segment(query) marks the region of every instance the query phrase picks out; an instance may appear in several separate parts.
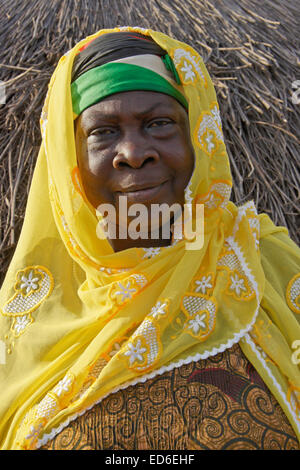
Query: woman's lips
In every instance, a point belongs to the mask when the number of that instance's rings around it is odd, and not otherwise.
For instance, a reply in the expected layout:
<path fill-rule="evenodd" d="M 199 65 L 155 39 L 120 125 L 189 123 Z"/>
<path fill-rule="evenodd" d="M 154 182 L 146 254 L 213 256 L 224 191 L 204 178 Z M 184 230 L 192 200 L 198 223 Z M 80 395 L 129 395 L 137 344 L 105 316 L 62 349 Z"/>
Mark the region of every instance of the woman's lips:
<path fill-rule="evenodd" d="M 169 180 L 168 180 L 158 185 L 146 188 L 139 189 L 126 191 L 118 191 L 115 193 L 119 196 L 124 196 L 126 197 L 128 202 L 133 202 L 146 203 L 151 202 L 155 199 L 159 198 L 161 192 L 164 191 L 165 187 Z"/>

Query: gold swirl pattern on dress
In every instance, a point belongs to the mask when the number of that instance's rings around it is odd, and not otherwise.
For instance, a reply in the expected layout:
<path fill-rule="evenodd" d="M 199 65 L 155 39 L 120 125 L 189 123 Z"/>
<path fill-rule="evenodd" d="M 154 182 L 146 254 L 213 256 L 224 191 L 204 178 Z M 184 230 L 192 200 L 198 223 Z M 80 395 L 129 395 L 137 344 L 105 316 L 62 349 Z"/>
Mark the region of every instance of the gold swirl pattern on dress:
<path fill-rule="evenodd" d="M 292 428 L 280 407 L 253 367 L 241 351 L 239 345 L 235 344 L 232 348 L 211 357 L 180 366 L 142 382 L 110 394 L 86 413 L 73 420 L 57 435 L 42 448 L 48 450 L 71 450 L 87 448 L 95 450 L 123 449 L 128 450 L 180 450 L 185 449 L 200 450 L 251 449 L 268 450 L 277 448 L 282 450 L 299 449 L 299 444 Z"/>

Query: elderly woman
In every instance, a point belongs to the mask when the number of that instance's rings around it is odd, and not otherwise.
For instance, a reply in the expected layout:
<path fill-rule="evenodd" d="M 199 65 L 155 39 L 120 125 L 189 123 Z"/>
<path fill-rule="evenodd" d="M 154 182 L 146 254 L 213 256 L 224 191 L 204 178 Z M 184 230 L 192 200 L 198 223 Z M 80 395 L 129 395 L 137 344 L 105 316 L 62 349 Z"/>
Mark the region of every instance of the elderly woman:
<path fill-rule="evenodd" d="M 216 98 L 211 80 L 199 55 L 189 46 L 158 32 L 136 28 L 116 29 L 99 32 L 83 40 L 62 57 L 51 80 L 41 119 L 43 140 L 34 175 L 21 237 L 1 291 L 1 337 L 5 359 L 1 365 L 0 440 L 3 449 L 298 449 L 300 433 L 300 377 L 296 347 L 300 338 L 299 317 L 299 252 L 283 227 L 275 227 L 266 215 L 257 215 L 252 201 L 239 208 L 230 202 L 231 176 Z M 183 229 L 181 238 L 175 236 L 176 214 L 168 213 L 169 231 L 161 216 L 155 221 L 149 213 L 153 206 L 189 208 L 189 219 L 197 223 L 196 208 L 204 206 L 203 241 L 196 247 Z M 136 202 L 146 209 L 139 238 L 129 234 Z M 116 217 L 105 219 L 104 212 L 114 208 Z"/>

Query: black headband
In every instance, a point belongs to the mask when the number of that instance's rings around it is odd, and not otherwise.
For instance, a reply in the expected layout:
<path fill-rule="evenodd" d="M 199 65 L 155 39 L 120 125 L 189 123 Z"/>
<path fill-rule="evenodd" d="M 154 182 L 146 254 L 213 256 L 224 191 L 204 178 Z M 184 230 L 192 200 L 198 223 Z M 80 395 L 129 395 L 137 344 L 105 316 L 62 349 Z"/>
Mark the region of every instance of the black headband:
<path fill-rule="evenodd" d="M 148 54 L 152 54 L 160 56 L 164 56 L 167 52 L 158 45 L 148 36 L 144 36 L 138 33 L 124 32 L 119 32 L 115 33 L 108 33 L 93 40 L 86 47 L 81 50 L 74 60 L 72 74 L 72 82 L 74 82 L 78 77 L 92 68 L 106 64 L 112 61 L 136 55 Z"/>

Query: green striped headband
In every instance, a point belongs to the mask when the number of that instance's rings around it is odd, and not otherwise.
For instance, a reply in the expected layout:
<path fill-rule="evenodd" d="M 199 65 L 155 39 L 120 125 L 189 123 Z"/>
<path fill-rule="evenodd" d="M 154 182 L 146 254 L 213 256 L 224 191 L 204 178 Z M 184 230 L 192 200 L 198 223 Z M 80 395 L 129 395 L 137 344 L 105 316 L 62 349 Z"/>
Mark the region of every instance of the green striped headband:
<path fill-rule="evenodd" d="M 188 108 L 188 104 L 182 92 L 182 88 L 180 85 L 180 80 L 171 58 L 167 55 L 161 58 L 158 56 L 150 54 L 145 54 L 125 58 L 110 62 L 106 64 L 92 68 L 77 78 L 71 85 L 71 91 L 73 110 L 75 118 L 84 110 L 108 96 L 119 92 L 143 90 L 144 91 L 154 91 L 166 94 L 172 96 L 186 108 Z"/>

